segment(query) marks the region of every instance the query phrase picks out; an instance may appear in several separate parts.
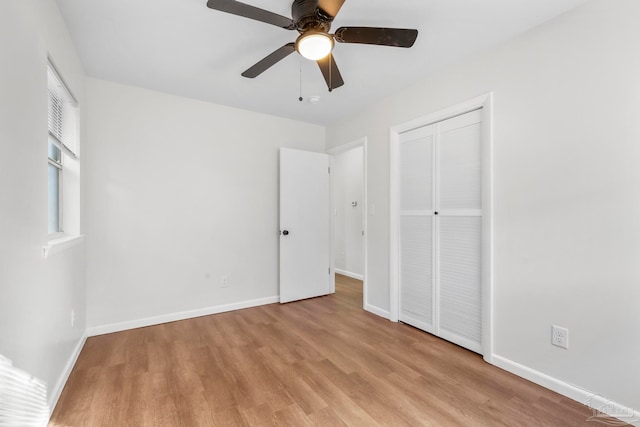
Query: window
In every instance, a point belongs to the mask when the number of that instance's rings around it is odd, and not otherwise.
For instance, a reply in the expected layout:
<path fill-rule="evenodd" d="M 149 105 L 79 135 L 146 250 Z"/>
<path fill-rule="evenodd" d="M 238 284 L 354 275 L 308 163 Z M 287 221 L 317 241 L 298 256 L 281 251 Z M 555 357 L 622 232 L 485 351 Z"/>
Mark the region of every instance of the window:
<path fill-rule="evenodd" d="M 49 234 L 55 234 L 63 231 L 61 220 L 61 191 L 62 159 L 61 150 L 49 140 L 48 155 L 48 230 Z"/>
<path fill-rule="evenodd" d="M 48 205 L 48 234 L 53 237 L 62 236 L 69 223 L 65 217 L 70 207 L 78 205 L 78 203 L 67 203 L 66 196 L 78 196 L 78 188 L 70 189 L 64 179 L 72 175 L 70 182 L 78 183 L 77 174 L 78 169 L 77 144 L 77 138 L 78 114 L 76 101 L 53 66 L 49 63 L 48 70 Z M 70 215 L 74 217 L 78 215 Z"/>

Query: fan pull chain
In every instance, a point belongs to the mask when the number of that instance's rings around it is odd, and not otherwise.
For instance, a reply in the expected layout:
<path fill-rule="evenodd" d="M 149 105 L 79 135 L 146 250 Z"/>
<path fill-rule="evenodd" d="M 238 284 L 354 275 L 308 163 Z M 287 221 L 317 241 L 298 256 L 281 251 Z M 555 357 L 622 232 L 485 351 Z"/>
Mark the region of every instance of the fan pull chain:
<path fill-rule="evenodd" d="M 302 63 L 300 60 L 300 87 L 300 91 L 298 100 L 301 102 L 303 101 L 302 92 Z"/>
<path fill-rule="evenodd" d="M 332 92 L 333 88 L 332 90 L 332 55 L 333 54 L 329 53 L 329 92 Z"/>

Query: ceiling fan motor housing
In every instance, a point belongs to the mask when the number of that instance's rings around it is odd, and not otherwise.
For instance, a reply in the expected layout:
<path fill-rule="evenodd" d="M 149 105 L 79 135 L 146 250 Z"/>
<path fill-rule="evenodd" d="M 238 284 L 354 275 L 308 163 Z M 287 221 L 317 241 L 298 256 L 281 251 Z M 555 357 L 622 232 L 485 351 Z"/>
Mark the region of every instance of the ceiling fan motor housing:
<path fill-rule="evenodd" d="M 297 30 L 301 33 L 312 30 L 328 33 L 331 26 L 332 17 L 324 14 L 322 10 L 318 8 L 318 0 L 294 0 L 292 7 L 292 19 L 296 24 Z"/>

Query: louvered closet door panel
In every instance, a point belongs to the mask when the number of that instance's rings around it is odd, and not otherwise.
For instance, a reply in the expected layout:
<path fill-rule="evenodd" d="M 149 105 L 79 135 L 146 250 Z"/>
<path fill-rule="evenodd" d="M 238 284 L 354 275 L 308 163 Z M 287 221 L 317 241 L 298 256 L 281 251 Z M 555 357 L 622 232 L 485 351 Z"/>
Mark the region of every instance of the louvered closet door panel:
<path fill-rule="evenodd" d="M 433 175 L 432 171 L 434 138 L 432 126 L 418 129 L 407 134 L 402 135 L 400 147 L 401 210 L 402 212 L 432 210 L 433 200 Z"/>
<path fill-rule="evenodd" d="M 440 334 L 444 338 L 477 352 L 481 351 L 482 328 L 481 323 L 481 244 L 482 218 L 478 216 L 460 217 L 451 216 L 439 218 L 439 321 Z"/>
<path fill-rule="evenodd" d="M 481 183 L 482 179 L 481 170 L 481 111 L 474 111 L 442 123 L 439 150 L 439 209 L 443 211 L 450 209 L 481 209 Z"/>
<path fill-rule="evenodd" d="M 482 111 L 478 110 L 403 134 L 399 137 L 400 169 L 400 308 L 399 319 L 476 352 L 482 353 L 481 239 L 482 235 L 482 176 L 481 159 Z"/>
<path fill-rule="evenodd" d="M 432 237 L 433 217 L 424 215 L 403 215 L 400 219 L 401 254 L 400 265 L 400 320 L 430 332 L 433 330 L 433 319 L 432 302 L 433 289 L 432 248 L 433 242 Z"/>

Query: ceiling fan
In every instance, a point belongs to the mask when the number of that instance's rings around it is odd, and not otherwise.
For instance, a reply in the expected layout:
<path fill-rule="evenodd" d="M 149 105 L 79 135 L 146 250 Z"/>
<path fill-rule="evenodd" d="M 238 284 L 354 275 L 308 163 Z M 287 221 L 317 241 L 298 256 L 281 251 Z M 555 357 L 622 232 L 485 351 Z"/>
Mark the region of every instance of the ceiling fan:
<path fill-rule="evenodd" d="M 346 0 L 294 0 L 292 6 L 292 19 L 263 9 L 233 0 L 208 0 L 207 4 L 209 8 L 263 22 L 289 30 L 297 30 L 300 34 L 294 43 L 288 43 L 273 52 L 242 73 L 243 77 L 254 78 L 295 51 L 304 57 L 317 62 L 330 91 L 343 85 L 344 82 L 332 54 L 334 43 L 354 43 L 389 46 L 409 48 L 413 45 L 419 32 L 414 29 L 382 28 L 376 27 L 342 27 L 336 30 L 334 34 L 329 34 L 331 24 Z"/>

